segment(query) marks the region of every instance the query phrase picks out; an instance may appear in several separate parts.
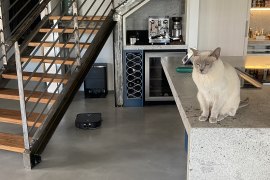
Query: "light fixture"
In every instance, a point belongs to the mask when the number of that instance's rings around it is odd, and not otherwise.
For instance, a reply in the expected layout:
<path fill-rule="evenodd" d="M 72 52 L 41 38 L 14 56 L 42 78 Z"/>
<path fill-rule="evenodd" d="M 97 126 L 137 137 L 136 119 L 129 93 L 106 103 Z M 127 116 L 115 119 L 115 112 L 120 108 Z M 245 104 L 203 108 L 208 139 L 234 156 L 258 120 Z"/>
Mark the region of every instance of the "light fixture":
<path fill-rule="evenodd" d="M 249 10 L 254 11 L 261 11 L 270 10 L 270 8 L 263 8 L 257 7 L 259 8 L 252 8 Z"/>

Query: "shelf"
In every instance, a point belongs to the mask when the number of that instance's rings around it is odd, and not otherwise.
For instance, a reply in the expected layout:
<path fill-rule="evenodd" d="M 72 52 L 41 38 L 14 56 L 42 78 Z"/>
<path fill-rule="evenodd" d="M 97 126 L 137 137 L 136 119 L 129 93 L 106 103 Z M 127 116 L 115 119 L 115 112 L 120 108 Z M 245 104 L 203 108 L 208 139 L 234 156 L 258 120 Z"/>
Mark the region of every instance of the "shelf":
<path fill-rule="evenodd" d="M 175 50 L 180 49 L 184 49 L 184 50 L 188 49 L 188 46 L 186 45 L 169 45 L 171 44 L 165 45 L 157 45 L 153 44 L 155 45 L 130 45 L 124 46 L 124 50 L 168 50 L 177 49 Z"/>
<path fill-rule="evenodd" d="M 254 11 L 263 11 L 270 10 L 270 7 L 253 7 L 249 10 Z"/>

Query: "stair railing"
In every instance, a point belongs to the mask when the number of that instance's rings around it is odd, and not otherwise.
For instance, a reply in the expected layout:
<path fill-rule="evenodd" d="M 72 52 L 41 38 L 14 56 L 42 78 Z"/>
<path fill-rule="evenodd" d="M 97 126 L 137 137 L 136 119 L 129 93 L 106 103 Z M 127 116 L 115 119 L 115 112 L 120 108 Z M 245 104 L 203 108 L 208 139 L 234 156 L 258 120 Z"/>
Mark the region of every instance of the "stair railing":
<path fill-rule="evenodd" d="M 60 9 L 62 0 L 57 1 L 56 5 L 49 14 L 44 16 L 23 42 L 19 44 L 18 40 L 20 39 L 19 32 L 22 34 L 27 30 L 26 26 L 20 29 L 25 23 L 30 27 L 35 19 L 39 17 L 40 12 L 45 9 L 50 0 L 44 0 L 39 4 L 35 5 L 17 26 L 6 36 L 5 24 L 9 30 L 10 22 L 6 23 L 4 21 L 8 11 L 3 13 L 0 8 L 0 27 L 1 49 L 2 54 L 1 59 L 7 70 L 12 62 L 16 62 L 16 71 L 18 82 L 18 89 L 20 97 L 20 107 L 21 111 L 25 150 L 24 157 L 25 167 L 30 169 L 33 164 L 33 160 L 31 163 L 31 150 L 41 135 L 49 124 L 50 116 L 55 110 L 61 101 L 63 95 L 69 90 L 64 87 L 69 87 L 72 82 L 68 79 L 77 73 L 84 64 L 86 60 L 84 56 L 85 48 L 91 47 L 91 42 L 103 25 L 103 22 L 113 8 L 113 1 L 109 0 L 84 0 L 79 4 L 74 0 L 66 10 L 59 14 L 56 11 Z M 40 38 L 41 39 L 34 48 L 29 48 L 30 43 Z M 65 18 L 69 8 L 72 8 L 73 13 L 69 16 L 69 21 L 66 21 Z M 45 25 L 48 28 L 41 38 L 40 31 Z M 23 10 L 19 10 L 9 21 L 13 21 Z M 39 113 L 31 123 L 29 119 L 35 113 Z M 30 21 L 29 18 L 31 13 L 36 15 Z M 16 0 L 10 7 L 14 7 L 19 0 Z M 40 62 L 33 63 L 38 56 Z M 28 0 L 23 7 L 26 7 L 31 0 Z M 48 39 L 53 38 L 53 39 L 48 46 Z M 58 19 L 53 19 L 54 14 L 58 16 Z M 39 75 L 39 79 L 35 81 L 36 75 Z M 28 59 L 21 62 L 26 56 Z M 73 29 L 71 34 L 70 28 Z M 71 40 L 75 43 L 70 43 Z"/>
<path fill-rule="evenodd" d="M 66 72 L 64 78 L 61 80 L 52 94 L 48 102 L 43 109 L 42 112 L 35 122 L 34 124 L 35 124 L 40 120 L 41 114 L 43 114 L 46 110 L 50 103 L 56 95 L 58 93 L 56 93 L 60 88 L 61 86 L 59 85 L 63 84 L 64 79 L 70 75 L 68 74 L 72 74 L 73 72 L 77 67 L 73 67 L 75 68 L 69 68 Z M 62 66 L 64 66 L 63 62 L 57 70 L 52 79 L 48 82 L 47 86 L 48 88 L 44 89 L 44 90 L 38 99 L 31 111 L 29 112 L 28 116 L 32 116 L 31 115 L 38 106 L 40 101 L 44 95 L 45 95 L 49 87 L 52 85 L 53 81 L 60 72 L 62 68 Z M 28 98 L 26 98 L 26 103 L 30 102 L 29 101 L 29 100 L 35 91 L 41 84 L 43 77 L 40 79 L 33 89 L 32 93 L 30 94 Z M 44 60 L 45 58 L 52 49 L 51 47 L 43 58 L 41 62 L 41 63 L 39 63 L 33 72 L 35 73 L 36 72 Z M 56 58 L 54 58 L 53 62 L 52 62 L 43 75 L 43 76 L 47 73 L 49 72 L 53 65 L 56 60 Z M 74 49 L 75 49 L 76 45 L 75 43 L 72 48 L 69 51 L 65 58 L 67 59 L 71 54 Z M 92 32 L 88 37 L 86 41 L 87 42 L 92 36 L 95 29 L 97 29 L 97 24 L 96 24 Z M 31 79 L 31 75 L 25 82 L 24 85 L 24 89 L 27 86 Z M 60 49 L 59 53 L 55 56 L 57 57 L 60 56 L 61 52 L 65 50 L 64 49 Z M 86 29 L 84 29 L 82 34 L 81 34 L 79 38 L 81 39 Z M 35 126 L 32 126 L 30 130 L 31 134 L 34 129 Z M 85 47 L 85 43 L 81 48 L 80 53 L 81 54 L 84 47 Z M 76 66 L 75 61 L 69 66 Z M 92 18 L 93 20 L 94 18 L 98 11 L 97 11 Z M 103 16 L 104 18 L 104 13 L 103 13 L 100 19 L 101 20 Z M 67 42 L 66 42 L 63 47 L 67 46 Z M 107 9 L 103 12 L 107 12 L 108 8 L 105 8 Z M 28 64 L 31 60 L 31 57 L 29 59 Z M 88 27 L 88 25 L 91 21 L 90 20 L 87 24 Z M 65 28 L 64 27 L 63 32 L 67 29 Z M 45 41 L 40 42 L 43 43 L 45 43 Z M 100 9 L 101 5 L 100 7 L 97 9 Z M 67 40 L 70 40 L 71 36 L 70 38 Z M 33 58 L 34 56 L 34 55 L 32 56 Z M 23 69 L 25 68 L 24 66 Z"/>

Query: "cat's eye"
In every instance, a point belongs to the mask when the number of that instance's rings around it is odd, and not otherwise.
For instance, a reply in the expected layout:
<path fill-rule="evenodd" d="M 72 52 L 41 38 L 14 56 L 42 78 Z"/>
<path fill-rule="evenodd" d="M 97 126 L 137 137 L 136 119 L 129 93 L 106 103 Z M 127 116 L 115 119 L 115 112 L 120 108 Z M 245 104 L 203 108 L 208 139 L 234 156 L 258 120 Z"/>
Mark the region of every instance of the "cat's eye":
<path fill-rule="evenodd" d="M 198 63 L 195 64 L 198 66 L 200 66 L 200 64 Z"/>
<path fill-rule="evenodd" d="M 208 66 L 211 64 L 207 63 L 204 65 Z"/>

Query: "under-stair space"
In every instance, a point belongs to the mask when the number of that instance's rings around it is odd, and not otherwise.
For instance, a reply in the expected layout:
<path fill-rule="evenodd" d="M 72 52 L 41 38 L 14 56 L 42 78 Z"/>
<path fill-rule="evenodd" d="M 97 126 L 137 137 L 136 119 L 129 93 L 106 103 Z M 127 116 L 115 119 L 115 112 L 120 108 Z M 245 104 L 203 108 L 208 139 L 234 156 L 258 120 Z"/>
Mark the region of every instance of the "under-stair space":
<path fill-rule="evenodd" d="M 23 153 L 24 163 L 25 167 L 29 169 L 35 165 L 40 161 L 39 157 L 52 135 L 73 98 L 98 55 L 116 23 L 113 19 L 113 2 L 109 0 L 94 1 L 90 0 L 82 0 L 79 5 L 75 0 L 70 0 L 68 6 L 63 9 L 61 1 L 55 1 L 43 0 L 42 2 L 33 6 L 33 9 L 29 9 L 28 19 L 24 19 L 25 23 L 20 23 L 18 28 L 14 28 L 14 32 L 7 34 L 9 28 L 6 16 L 8 11 L 3 10 L 3 2 L 0 14 L 3 20 L 0 22 L 1 50 L 2 54 L 1 58 L 2 66 L 1 77 L 0 81 L 6 83 L 1 83 L 0 90 L 0 149 L 19 153 Z M 10 128 L 5 129 L 1 128 L 2 123 L 10 124 Z M 40 17 L 40 22 L 33 27 L 33 21 Z M 18 34 L 23 34 L 22 30 L 27 33 L 21 42 L 22 37 Z"/>

